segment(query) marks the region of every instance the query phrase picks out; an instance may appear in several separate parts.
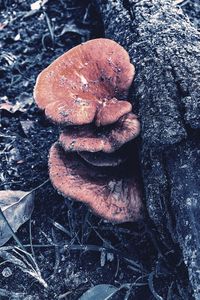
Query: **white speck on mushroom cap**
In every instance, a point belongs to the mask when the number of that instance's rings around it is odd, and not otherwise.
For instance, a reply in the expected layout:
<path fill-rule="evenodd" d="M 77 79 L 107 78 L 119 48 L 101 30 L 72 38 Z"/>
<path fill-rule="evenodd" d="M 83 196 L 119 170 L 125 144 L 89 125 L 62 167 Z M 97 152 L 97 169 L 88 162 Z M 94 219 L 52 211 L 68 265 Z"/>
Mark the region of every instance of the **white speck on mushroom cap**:
<path fill-rule="evenodd" d="M 87 79 L 82 75 L 80 75 L 81 81 L 83 85 L 87 85 L 88 83 Z"/>

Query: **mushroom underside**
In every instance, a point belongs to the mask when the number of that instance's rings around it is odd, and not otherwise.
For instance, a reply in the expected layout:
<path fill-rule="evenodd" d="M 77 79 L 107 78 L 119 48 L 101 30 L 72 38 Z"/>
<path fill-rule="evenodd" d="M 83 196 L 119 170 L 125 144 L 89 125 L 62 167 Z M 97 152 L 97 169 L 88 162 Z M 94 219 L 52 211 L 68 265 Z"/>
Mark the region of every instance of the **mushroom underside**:
<path fill-rule="evenodd" d="M 107 167 L 111 166 L 114 167 L 119 165 L 125 162 L 127 159 L 126 153 L 121 152 L 117 151 L 113 153 L 104 153 L 100 151 L 95 153 L 83 151 L 84 152 L 78 152 L 79 156 L 81 157 L 87 162 L 92 165 L 102 167 Z"/>

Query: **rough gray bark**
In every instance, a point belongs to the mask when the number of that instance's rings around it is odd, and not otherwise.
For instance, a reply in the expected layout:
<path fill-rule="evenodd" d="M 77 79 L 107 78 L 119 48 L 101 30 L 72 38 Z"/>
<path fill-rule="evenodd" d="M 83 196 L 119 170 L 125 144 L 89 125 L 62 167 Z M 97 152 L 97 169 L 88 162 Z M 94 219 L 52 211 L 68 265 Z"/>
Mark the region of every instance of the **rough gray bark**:
<path fill-rule="evenodd" d="M 199 203 L 200 199 L 200 86 L 200 35 L 196 28 L 192 26 L 187 17 L 169 0 L 95 0 L 101 13 L 105 29 L 105 35 L 125 47 L 129 53 L 132 61 L 136 67 L 136 76 L 131 94 L 136 113 L 138 113 L 142 124 L 141 143 L 140 149 L 146 204 L 149 215 L 158 229 L 162 238 L 172 237 L 174 243 L 178 243 L 182 251 L 185 263 L 188 269 L 189 278 L 193 288 L 195 298 L 200 300 L 200 207 Z"/>

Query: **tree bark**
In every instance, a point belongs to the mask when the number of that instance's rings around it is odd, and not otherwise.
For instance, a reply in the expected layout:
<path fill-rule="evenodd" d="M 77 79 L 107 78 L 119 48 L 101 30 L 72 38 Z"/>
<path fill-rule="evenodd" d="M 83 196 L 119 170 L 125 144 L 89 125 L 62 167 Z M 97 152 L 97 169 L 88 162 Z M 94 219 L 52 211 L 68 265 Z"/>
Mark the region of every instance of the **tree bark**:
<path fill-rule="evenodd" d="M 182 251 L 184 261 L 188 269 L 189 279 L 192 285 L 194 298 L 200 299 L 200 186 L 200 34 L 181 10 L 177 8 L 172 0 L 96 0 L 95 2 L 100 11 L 104 25 L 105 36 L 114 40 L 126 48 L 136 68 L 136 77 L 131 92 L 131 96 L 135 112 L 139 115 L 142 127 L 141 140 L 139 148 L 143 178 L 146 205 L 149 216 L 156 226 L 160 235 L 160 239 L 172 240 L 174 244 L 178 243 Z"/>

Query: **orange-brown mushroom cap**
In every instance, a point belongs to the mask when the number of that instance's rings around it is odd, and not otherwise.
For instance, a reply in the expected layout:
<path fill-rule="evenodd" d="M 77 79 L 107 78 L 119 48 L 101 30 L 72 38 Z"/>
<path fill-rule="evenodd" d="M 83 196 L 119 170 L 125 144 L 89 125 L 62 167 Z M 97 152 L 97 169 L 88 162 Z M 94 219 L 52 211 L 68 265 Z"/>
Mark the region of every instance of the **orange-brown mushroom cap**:
<path fill-rule="evenodd" d="M 110 124 L 115 122 L 123 115 L 131 111 L 132 107 L 128 101 L 122 101 L 127 99 L 128 91 L 133 79 L 135 71 L 134 67 L 130 62 L 129 56 L 125 49 L 112 40 L 100 38 L 89 41 L 75 47 L 56 59 L 53 63 L 40 73 L 37 79 L 34 91 L 34 97 L 37 104 L 41 109 L 45 109 L 46 115 L 55 122 L 70 125 L 79 125 L 88 124 L 95 120 L 97 126 Z"/>
<path fill-rule="evenodd" d="M 126 177 L 115 172 L 115 174 L 109 173 L 107 169 L 94 167 L 87 164 L 75 153 L 66 153 L 58 143 L 55 143 L 51 148 L 49 158 L 49 172 L 51 181 L 54 187 L 62 194 L 66 197 L 69 197 L 75 200 L 83 202 L 89 206 L 96 214 L 108 220 L 116 222 L 120 222 L 135 221 L 141 218 L 142 210 L 142 203 L 139 189 L 135 180 L 134 177 Z"/>
<path fill-rule="evenodd" d="M 59 141 L 63 147 L 67 151 L 81 151 L 96 152 L 103 151 L 101 152 L 111 153 L 117 150 L 123 145 L 133 139 L 139 134 L 140 130 L 140 124 L 137 118 L 137 116 L 132 113 L 128 113 L 128 114 L 122 117 L 114 124 L 109 126 L 105 126 L 99 129 L 92 124 L 90 125 L 73 127 L 67 128 L 60 134 Z"/>

